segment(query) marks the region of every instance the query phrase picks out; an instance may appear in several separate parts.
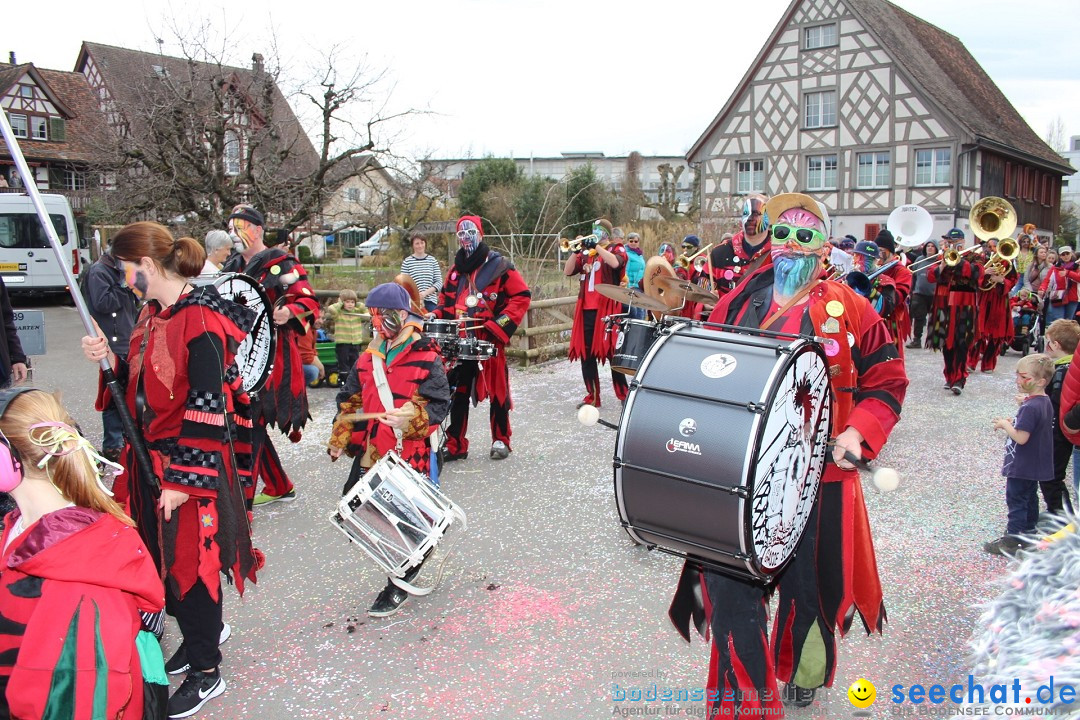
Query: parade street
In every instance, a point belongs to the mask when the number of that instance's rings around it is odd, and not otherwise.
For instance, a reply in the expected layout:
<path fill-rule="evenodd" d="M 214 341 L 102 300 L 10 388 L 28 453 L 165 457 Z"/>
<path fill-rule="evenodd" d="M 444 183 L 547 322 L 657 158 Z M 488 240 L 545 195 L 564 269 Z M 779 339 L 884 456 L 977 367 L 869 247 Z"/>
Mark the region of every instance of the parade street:
<path fill-rule="evenodd" d="M 685 645 L 666 616 L 682 561 L 636 546 L 619 525 L 613 494 L 612 457 L 616 433 L 601 426 L 582 427 L 574 409 L 583 392 L 579 366 L 562 360 L 511 373 L 513 452 L 506 461 L 490 461 L 486 403 L 471 412 L 469 459 L 446 465 L 441 487 L 468 515 L 468 528 L 454 526 L 421 577 L 421 584 L 442 580 L 431 596 L 412 598 L 392 618 L 372 619 L 365 613 L 386 577 L 328 521 L 348 472 L 348 460 L 331 463 L 324 449 L 334 411 L 332 388 L 310 391 L 312 419 L 298 445 L 275 434 L 274 441 L 297 488 L 297 500 L 255 509 L 254 539 L 268 561 L 243 600 L 227 588 L 224 613 L 233 635 L 222 648 L 228 691 L 204 711 L 203 717 L 266 720 L 372 718 L 601 718 L 615 716 L 702 717 L 705 703 L 629 699 L 634 693 L 690 692 L 705 685 L 710 650 L 698 636 Z M 819 692 L 813 707 L 787 712 L 791 718 L 845 718 L 853 712 L 846 689 L 861 677 L 878 688 L 872 717 L 888 716 L 889 687 L 967 680 L 967 640 L 978 625 L 979 604 L 994 594 L 1008 561 L 983 553 L 981 543 L 1001 536 L 1005 525 L 1004 481 L 1000 474 L 1004 437 L 990 430 L 992 417 L 1013 414 L 1015 352 L 1008 353 L 994 374 L 974 374 L 960 398 L 943 389 L 941 355 L 921 350 L 907 352 L 909 387 L 901 421 L 877 465 L 895 467 L 902 477 L 897 492 L 880 494 L 863 478 L 889 617 L 883 637 L 867 637 L 858 619 L 842 643 L 834 688 Z M 101 423 L 93 407 L 97 371 L 78 350 L 82 328 L 73 307 L 46 306 L 47 356 L 34 358 L 34 385 L 63 391 L 64 403 L 94 442 L 100 441 Z M 602 418 L 617 423 L 620 411 L 604 369 Z M 180 640 L 172 624 L 164 641 L 166 658 Z"/>

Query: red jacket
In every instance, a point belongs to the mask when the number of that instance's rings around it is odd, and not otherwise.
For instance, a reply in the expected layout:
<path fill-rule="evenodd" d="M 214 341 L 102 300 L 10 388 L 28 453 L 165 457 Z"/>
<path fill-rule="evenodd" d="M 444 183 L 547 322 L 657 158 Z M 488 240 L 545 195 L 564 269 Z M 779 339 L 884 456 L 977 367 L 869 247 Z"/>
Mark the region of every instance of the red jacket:
<path fill-rule="evenodd" d="M 611 249 L 619 263 L 617 267 L 610 267 L 598 254 L 594 256 L 586 251 L 577 254 L 575 262 L 574 275 L 580 275 L 581 279 L 572 328 L 568 357 L 571 361 L 584 357 L 592 356 L 604 361 L 610 358 L 614 350 L 614 338 L 617 333 L 617 327 L 607 328 L 602 321 L 603 317 L 621 312 L 620 302 L 598 294 L 594 288 L 597 283 L 619 285 L 624 274 L 627 258 L 623 245 L 615 245 Z M 591 294 L 595 296 L 597 320 L 594 324 L 592 337 L 584 338 L 584 311 L 587 297 Z"/>
<path fill-rule="evenodd" d="M 1080 274 L 1075 263 L 1070 262 L 1066 265 L 1054 265 L 1044 279 L 1039 291 L 1044 295 L 1050 288 L 1051 278 L 1053 278 L 1055 290 L 1065 289 L 1064 297 L 1059 300 L 1051 300 L 1052 304 L 1058 305 L 1078 301 L 1078 292 L 1077 285 L 1080 281 Z"/>
<path fill-rule="evenodd" d="M 143 682 L 135 639 L 141 625 L 139 611 L 155 613 L 164 607 L 164 588 L 149 553 L 134 528 L 105 513 L 79 507 L 68 507 L 49 513 L 25 530 L 3 553 L 0 568 L 0 652 L 0 694 L 4 699 L 0 716 L 16 718 L 66 717 L 75 719 L 142 718 Z M 18 509 L 7 516 L 4 544 L 19 515 Z"/>
<path fill-rule="evenodd" d="M 1059 414 L 1059 426 L 1067 439 L 1075 446 L 1080 446 L 1080 432 L 1074 433 L 1067 432 L 1067 428 L 1080 431 L 1080 352 L 1075 353 L 1067 371 L 1061 391 Z"/>

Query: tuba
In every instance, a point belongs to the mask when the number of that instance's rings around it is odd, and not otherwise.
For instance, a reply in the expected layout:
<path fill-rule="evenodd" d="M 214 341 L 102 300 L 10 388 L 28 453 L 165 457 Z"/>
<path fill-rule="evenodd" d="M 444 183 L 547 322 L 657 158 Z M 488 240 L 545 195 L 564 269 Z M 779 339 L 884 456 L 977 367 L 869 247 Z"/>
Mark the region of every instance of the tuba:
<path fill-rule="evenodd" d="M 898 247 L 911 248 L 921 246 L 933 233 L 933 219 L 929 212 L 917 205 L 907 204 L 895 208 L 888 217 L 886 227 L 893 236 Z"/>
<path fill-rule="evenodd" d="M 992 274 L 1005 275 L 1008 271 L 1012 263 L 1019 255 L 1019 246 L 1016 240 L 1007 237 L 999 241 L 995 255 L 986 262 L 985 269 L 987 276 Z M 980 289 L 986 291 L 992 289 L 999 281 L 987 277 Z"/>
<path fill-rule="evenodd" d="M 1001 239 L 1010 237 L 1017 227 L 1017 217 L 1015 209 L 1008 201 L 1002 198 L 990 196 L 980 199 L 971 209 L 969 216 L 969 222 L 973 232 L 980 240 L 987 240 L 992 238 Z"/>

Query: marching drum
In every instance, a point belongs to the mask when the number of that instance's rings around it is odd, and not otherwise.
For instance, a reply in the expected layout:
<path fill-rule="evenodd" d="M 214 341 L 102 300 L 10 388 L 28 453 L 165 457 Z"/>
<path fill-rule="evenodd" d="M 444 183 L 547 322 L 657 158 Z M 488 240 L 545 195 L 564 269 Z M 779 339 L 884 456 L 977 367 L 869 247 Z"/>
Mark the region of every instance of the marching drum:
<path fill-rule="evenodd" d="M 441 344 L 445 342 L 450 341 L 457 337 L 457 323 L 450 320 L 441 320 L 433 319 L 424 321 L 423 334 L 436 340 Z"/>
<path fill-rule="evenodd" d="M 645 355 L 656 339 L 658 327 L 656 323 L 624 317 L 617 320 L 617 333 L 614 352 L 610 361 L 612 369 L 631 376 L 635 375 L 640 367 Z"/>
<path fill-rule="evenodd" d="M 193 286 L 212 284 L 216 287 L 221 297 L 254 310 L 256 315 L 253 327 L 237 348 L 235 356 L 244 391 L 250 393 L 260 391 L 271 374 L 275 354 L 276 334 L 273 322 L 273 306 L 261 285 L 250 276 L 240 273 L 224 273 L 216 275 L 204 275 L 188 280 Z"/>
<path fill-rule="evenodd" d="M 470 360 L 483 361 L 493 358 L 497 353 L 497 349 L 494 343 L 473 337 L 455 337 L 441 346 L 445 360 Z"/>
<path fill-rule="evenodd" d="M 641 365 L 622 414 L 615 453 L 615 492 L 621 524 L 636 542 L 680 556 L 696 559 L 727 574 L 767 583 L 791 557 L 806 526 L 825 466 L 830 429 L 831 401 L 827 360 L 819 346 L 798 336 L 748 330 L 736 332 L 713 329 L 698 323 L 664 325 Z"/>
<path fill-rule="evenodd" d="M 390 575 L 401 579 L 410 568 L 418 566 L 441 539 L 448 528 L 456 521 L 466 526 L 465 513 L 432 485 L 420 474 L 391 451 L 373 465 L 348 493 L 341 498 L 335 511 L 330 516 L 330 521 Z"/>

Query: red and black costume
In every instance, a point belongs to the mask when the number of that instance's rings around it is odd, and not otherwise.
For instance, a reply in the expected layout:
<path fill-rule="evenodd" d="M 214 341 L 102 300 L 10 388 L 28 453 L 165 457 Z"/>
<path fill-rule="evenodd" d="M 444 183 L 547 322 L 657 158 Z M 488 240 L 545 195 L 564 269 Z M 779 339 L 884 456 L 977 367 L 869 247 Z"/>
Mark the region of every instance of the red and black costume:
<path fill-rule="evenodd" d="M 990 372 L 994 370 L 1001 351 L 1014 337 L 1015 331 L 1009 299 L 1010 293 L 1018 279 L 1018 274 L 1012 264 L 1008 262 L 1003 281 L 993 283 L 987 289 L 987 284 L 991 282 L 984 266 L 984 281 L 979 288 L 977 333 L 975 342 L 971 346 L 967 360 L 967 367 L 972 370 L 976 369 L 980 363 L 982 372 Z"/>
<path fill-rule="evenodd" d="M 400 457 L 420 473 L 429 474 L 431 449 L 429 437 L 440 425 L 449 410 L 451 394 L 437 343 L 421 334 L 422 324 L 414 320 L 404 325 L 412 331 L 408 339 L 388 352 L 386 341 L 372 343 L 361 355 L 335 400 L 341 413 L 390 411 L 394 408 L 384 408 L 374 378 L 373 361 L 378 356 L 385 364 L 385 374 L 396 408 L 410 401 L 419 411 L 409 426 L 403 429 Z M 329 445 L 341 448 L 354 458 L 365 458 L 372 464 L 396 447 L 396 434 L 390 426 L 375 419 L 357 422 L 335 422 Z M 361 463 L 356 462 L 345 489 L 346 493 L 362 474 Z"/>
<path fill-rule="evenodd" d="M 770 245 L 767 235 L 758 248 L 748 245 L 744 231 L 740 230 L 731 239 L 716 246 L 711 252 L 713 284 L 716 292 L 721 296 L 729 292 L 745 278 L 770 260 Z"/>
<path fill-rule="evenodd" d="M 310 417 L 306 389 L 296 336 L 306 334 L 319 317 L 320 305 L 307 279 L 306 271 L 296 259 L 275 246 L 259 252 L 246 262 L 241 254 L 231 255 L 223 266 L 222 272 L 243 272 L 261 284 L 274 307 L 287 307 L 293 315 L 285 325 L 275 325 L 277 336 L 273 371 L 254 403 L 254 467 L 251 472 L 254 479 L 263 478 L 267 495 L 282 496 L 293 490 L 293 486 L 266 431 L 266 426 L 276 426 L 295 442 L 299 440 L 300 432 Z M 255 493 L 252 486 L 249 497 Z"/>
<path fill-rule="evenodd" d="M 617 325 L 607 325 L 602 318 L 622 313 L 622 305 L 617 301 L 606 297 L 594 290 L 597 283 L 616 285 L 621 283 L 627 261 L 625 248 L 620 244 L 606 249 L 618 259 L 618 267 L 609 266 L 597 252 L 584 250 L 576 254 L 573 270 L 568 276 L 580 275 L 579 292 L 575 310 L 568 356 L 569 361 L 579 360 L 586 391 L 583 403 L 601 407 L 601 400 L 598 363 L 605 364 L 609 361 L 615 349 L 615 342 L 619 331 Z M 613 369 L 611 373 L 614 392 L 619 401 L 625 400 L 628 390 L 626 375 Z"/>
<path fill-rule="evenodd" d="M 0 547 L 5 547 L 0 562 L 0 718 L 141 718 L 143 709 L 143 678 L 135 639 L 141 627 L 140 612 L 158 613 L 164 605 L 164 588 L 155 566 L 136 530 L 111 515 L 82 507 L 66 507 L 44 515 L 6 546 L 20 511 L 9 513 Z"/>
<path fill-rule="evenodd" d="M 772 587 L 708 570 L 687 561 L 668 615 L 687 642 L 691 620 L 706 639 L 711 629 L 712 645 L 708 690 L 718 698 L 709 711 L 724 718 L 768 708 L 775 713 L 781 708 L 777 680 L 810 689 L 833 684 L 836 661 L 836 632 L 847 633 L 858 610 L 867 632 L 881 631 L 885 616 L 881 586 L 858 472 L 827 464 L 819 493 L 796 552 Z M 828 359 L 833 393 L 833 435 L 853 427 L 863 435 L 863 458 L 875 458 L 898 420 L 908 380 L 884 322 L 867 301 L 841 283 L 821 282 L 810 290 L 808 302 L 789 309 L 770 328 L 832 338 L 837 351 Z M 773 296 L 773 270 L 770 264 L 720 299 L 709 321 L 756 328 L 778 308 Z M 774 590 L 779 593 L 770 649 L 767 630 L 768 600 Z M 839 316 L 827 312 L 827 305 L 839 302 L 844 310 Z"/>
<path fill-rule="evenodd" d="M 129 443 L 120 458 L 126 470 L 129 511 L 166 582 L 166 610 L 177 618 L 192 667 L 200 669 L 216 668 L 219 662 L 218 636 L 222 626 L 221 574 L 242 593 L 247 580 L 254 582 L 263 557 L 252 545 L 243 484 L 250 481 L 243 468 L 250 467 L 250 423 L 234 350 L 252 328 L 255 311 L 222 298 L 211 284 L 193 289 L 164 310 L 155 302 L 147 303 L 131 335 L 125 400 L 145 439 L 161 488 L 185 492 L 191 498 L 173 511 L 171 521 L 165 522 L 157 504 L 160 493 L 153 480 L 143 476 Z M 109 393 L 104 387 L 98 397 L 98 410 L 106 405 Z"/>
<path fill-rule="evenodd" d="M 945 362 L 944 375 L 947 387 L 963 389 L 968 375 L 967 360 L 969 349 L 975 339 L 978 317 L 978 289 L 984 278 L 983 267 L 961 256 L 956 266 L 949 266 L 943 263 L 930 267 L 927 273 L 928 281 L 936 283 L 927 338 L 926 347 L 943 351 Z"/>
<path fill-rule="evenodd" d="M 882 313 L 894 342 L 897 346 L 900 358 L 904 359 L 904 344 L 911 335 L 911 319 L 909 307 L 909 299 L 911 295 L 913 284 L 913 275 L 903 264 L 898 255 L 895 259 L 900 261 L 887 270 L 883 271 L 879 277 L 891 279 L 895 290 L 895 302 L 892 312 L 888 314 Z"/>
<path fill-rule="evenodd" d="M 493 441 L 502 441 L 509 449 L 511 433 L 509 414 L 512 407 L 505 347 L 524 318 L 531 301 L 531 293 L 524 280 L 509 260 L 480 242 L 471 254 L 459 249 L 442 288 L 434 316 L 445 319 L 469 319 L 483 324 L 478 328 L 465 331 L 468 336 L 495 343 L 497 351 L 494 357 L 483 362 L 482 368 L 477 360 L 462 360 L 449 372 L 448 380 L 453 393 L 447 437 L 446 452 L 452 456 L 463 456 L 468 450 L 467 434 L 470 401 L 475 404 L 486 399 L 490 399 L 490 427 Z"/>

